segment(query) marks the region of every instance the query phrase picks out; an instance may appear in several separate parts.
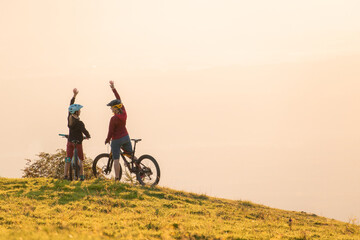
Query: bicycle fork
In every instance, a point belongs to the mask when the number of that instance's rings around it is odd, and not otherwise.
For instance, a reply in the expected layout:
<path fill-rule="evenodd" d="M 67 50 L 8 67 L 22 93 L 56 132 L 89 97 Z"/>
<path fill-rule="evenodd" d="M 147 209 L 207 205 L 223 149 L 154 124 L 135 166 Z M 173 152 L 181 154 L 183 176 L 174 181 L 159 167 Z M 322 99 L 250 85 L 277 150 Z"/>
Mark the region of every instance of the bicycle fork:
<path fill-rule="evenodd" d="M 78 156 L 77 150 L 75 145 L 74 153 L 71 161 L 72 167 L 74 169 L 76 177 L 79 178 L 81 174 L 80 173 L 82 165 L 82 164 Z M 76 163 L 77 160 L 77 165 Z"/>
<path fill-rule="evenodd" d="M 104 172 L 107 174 L 110 173 L 113 165 L 114 159 L 112 157 L 112 153 L 110 153 L 109 160 L 107 164 L 107 166 Z"/>

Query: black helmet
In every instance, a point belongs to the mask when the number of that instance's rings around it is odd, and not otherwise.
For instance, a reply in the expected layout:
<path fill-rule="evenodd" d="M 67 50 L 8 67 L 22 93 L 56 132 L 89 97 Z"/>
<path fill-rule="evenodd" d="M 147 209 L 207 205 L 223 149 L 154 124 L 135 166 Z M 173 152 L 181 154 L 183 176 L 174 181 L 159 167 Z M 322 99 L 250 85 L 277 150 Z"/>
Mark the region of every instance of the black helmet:
<path fill-rule="evenodd" d="M 114 99 L 116 100 L 112 100 L 109 104 L 108 102 L 107 106 L 112 106 L 110 107 L 115 106 L 121 104 L 121 101 L 117 99 Z"/>

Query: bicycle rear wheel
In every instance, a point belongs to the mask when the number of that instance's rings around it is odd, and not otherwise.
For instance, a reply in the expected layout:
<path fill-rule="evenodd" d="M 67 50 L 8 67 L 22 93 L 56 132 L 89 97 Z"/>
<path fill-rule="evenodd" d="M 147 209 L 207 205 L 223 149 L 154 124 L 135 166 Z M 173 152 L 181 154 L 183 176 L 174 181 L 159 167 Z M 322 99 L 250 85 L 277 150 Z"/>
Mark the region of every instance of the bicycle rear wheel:
<path fill-rule="evenodd" d="M 110 158 L 110 154 L 104 153 L 102 154 L 100 154 L 94 159 L 92 168 L 94 176 L 97 178 L 104 179 L 115 179 L 115 171 L 112 171 L 112 166 L 109 165 L 111 160 Z M 119 177 L 121 180 L 122 173 L 122 169 L 120 164 L 120 170 Z"/>
<path fill-rule="evenodd" d="M 159 183 L 160 177 L 160 170 L 159 166 L 157 162 L 152 156 L 148 155 L 142 155 L 137 161 L 138 166 L 139 164 L 139 168 L 136 174 L 138 182 L 142 185 L 153 186 L 157 185 Z"/>

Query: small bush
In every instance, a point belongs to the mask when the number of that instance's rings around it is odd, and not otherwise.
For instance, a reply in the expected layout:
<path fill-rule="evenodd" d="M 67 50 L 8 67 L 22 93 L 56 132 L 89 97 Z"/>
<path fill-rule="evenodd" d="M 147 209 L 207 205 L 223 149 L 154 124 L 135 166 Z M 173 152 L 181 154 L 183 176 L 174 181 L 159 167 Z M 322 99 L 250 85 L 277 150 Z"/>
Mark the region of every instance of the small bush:
<path fill-rule="evenodd" d="M 25 169 L 23 169 L 23 178 L 54 178 L 59 179 L 63 178 L 64 174 L 64 167 L 65 163 L 66 151 L 60 148 L 55 154 L 53 154 L 42 152 L 37 155 L 38 159 L 33 160 L 27 159 L 25 160 L 27 161 Z M 83 162 L 84 168 L 84 173 L 87 179 L 90 179 L 94 177 L 92 171 L 92 164 L 93 160 L 86 157 Z"/>

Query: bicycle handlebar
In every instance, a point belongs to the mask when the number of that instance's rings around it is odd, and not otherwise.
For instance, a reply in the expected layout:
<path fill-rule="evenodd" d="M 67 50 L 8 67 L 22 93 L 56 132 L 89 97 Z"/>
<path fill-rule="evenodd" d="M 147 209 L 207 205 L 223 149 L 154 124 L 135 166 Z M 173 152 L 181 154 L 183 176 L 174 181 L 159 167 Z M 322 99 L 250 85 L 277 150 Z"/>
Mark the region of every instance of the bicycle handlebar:
<path fill-rule="evenodd" d="M 59 136 L 66 138 L 68 138 L 70 136 L 66 134 L 59 134 Z"/>
<path fill-rule="evenodd" d="M 69 135 L 65 134 L 57 134 L 60 136 L 65 138 L 69 138 Z M 85 141 L 87 139 L 91 139 L 84 136 Z"/>

